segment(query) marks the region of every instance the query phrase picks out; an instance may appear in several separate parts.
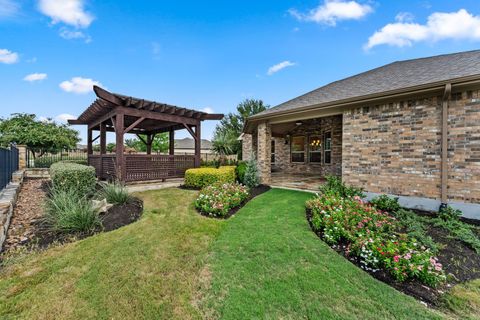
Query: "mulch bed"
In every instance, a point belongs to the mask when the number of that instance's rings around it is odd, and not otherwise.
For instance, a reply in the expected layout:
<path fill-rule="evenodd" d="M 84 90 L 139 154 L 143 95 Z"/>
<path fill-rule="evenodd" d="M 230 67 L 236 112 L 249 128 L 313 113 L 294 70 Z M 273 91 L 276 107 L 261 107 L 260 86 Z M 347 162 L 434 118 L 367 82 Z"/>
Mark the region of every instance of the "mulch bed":
<path fill-rule="evenodd" d="M 230 209 L 230 210 L 226 215 L 219 217 L 210 215 L 210 214 L 204 212 L 197 209 L 197 212 L 206 217 L 218 219 L 227 219 L 234 215 L 244 206 L 250 201 L 257 196 L 262 194 L 270 190 L 270 186 L 266 185 L 260 185 L 256 187 L 251 189 L 250 190 L 250 194 L 248 198 L 238 206 L 234 208 Z"/>
<path fill-rule="evenodd" d="M 459 283 L 475 279 L 480 278 L 480 256 L 470 247 L 461 241 L 451 238 L 447 230 L 439 227 L 428 226 L 428 233 L 436 243 L 438 243 L 440 248 L 437 257 L 442 265 L 447 275 L 447 281 L 443 285 L 433 288 L 427 286 L 417 280 L 410 280 L 403 282 L 397 282 L 389 273 L 382 269 L 376 272 L 364 270 L 380 281 L 388 284 L 398 290 L 430 305 L 434 306 L 438 306 L 442 295 L 452 287 Z M 342 243 L 330 247 L 355 265 L 361 269 L 360 258 L 347 253 L 347 243 Z M 312 216 L 310 210 L 306 210 L 306 215 L 310 226 L 313 230 L 311 219 Z M 324 235 L 320 232 L 315 232 L 322 240 Z"/>
<path fill-rule="evenodd" d="M 84 234 L 67 235 L 55 233 L 47 230 L 43 224 L 43 204 L 50 190 L 50 181 L 46 179 L 26 179 L 21 188 L 11 221 L 6 240 L 4 243 L 2 253 L 5 253 L 22 247 L 31 248 L 42 249 L 46 248 L 53 243 L 65 243 L 85 238 L 99 232 L 114 230 L 131 223 L 139 219 L 143 211 L 143 203 L 140 199 L 134 198 L 132 202 L 124 205 L 114 205 L 106 212 L 100 214 L 103 227 L 98 229 L 94 233 Z"/>

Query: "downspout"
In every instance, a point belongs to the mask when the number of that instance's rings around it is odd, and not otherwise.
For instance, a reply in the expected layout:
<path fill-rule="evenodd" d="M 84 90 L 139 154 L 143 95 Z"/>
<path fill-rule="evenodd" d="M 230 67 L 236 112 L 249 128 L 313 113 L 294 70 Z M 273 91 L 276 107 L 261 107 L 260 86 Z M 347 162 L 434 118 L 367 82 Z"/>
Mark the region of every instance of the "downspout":
<path fill-rule="evenodd" d="M 448 171 L 448 111 L 449 103 L 451 96 L 451 83 L 447 83 L 445 86 L 445 89 L 442 101 L 442 109 L 441 140 L 441 201 L 440 210 L 447 207 L 447 203 Z"/>

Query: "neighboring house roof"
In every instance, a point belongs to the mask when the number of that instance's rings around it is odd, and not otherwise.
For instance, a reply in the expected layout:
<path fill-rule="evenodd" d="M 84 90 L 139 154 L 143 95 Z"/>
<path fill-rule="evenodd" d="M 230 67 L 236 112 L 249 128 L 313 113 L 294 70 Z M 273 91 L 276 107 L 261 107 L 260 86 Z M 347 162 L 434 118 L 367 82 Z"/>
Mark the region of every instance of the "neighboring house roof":
<path fill-rule="evenodd" d="M 194 140 L 191 138 L 185 138 L 181 139 L 176 139 L 174 140 L 174 144 L 176 149 L 194 149 Z M 201 149 L 205 150 L 209 150 L 212 149 L 212 142 L 206 139 L 201 139 Z"/>
<path fill-rule="evenodd" d="M 423 85 L 434 84 L 475 76 L 480 76 L 480 50 L 472 51 L 394 62 L 381 67 L 346 78 L 342 80 L 336 81 L 276 106 L 251 117 L 250 119 L 260 118 L 301 108 L 311 106 L 333 104 L 339 102 L 353 100 L 358 97 L 358 101 L 363 97 L 384 93 L 394 92 L 401 89 L 415 88 Z"/>

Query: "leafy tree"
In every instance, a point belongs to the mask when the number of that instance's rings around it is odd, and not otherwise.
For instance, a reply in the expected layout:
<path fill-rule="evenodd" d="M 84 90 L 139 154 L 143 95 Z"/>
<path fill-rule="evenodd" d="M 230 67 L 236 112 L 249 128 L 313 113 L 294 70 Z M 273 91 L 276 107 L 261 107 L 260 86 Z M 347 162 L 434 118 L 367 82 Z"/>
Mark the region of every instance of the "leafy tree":
<path fill-rule="evenodd" d="M 248 117 L 263 111 L 269 108 L 269 105 L 264 104 L 262 100 L 250 99 L 246 99 L 237 105 L 237 113 L 230 113 L 225 116 L 215 128 L 213 144 L 215 150 L 218 144 L 218 148 L 224 152 L 223 154 L 236 154 L 240 155 L 241 151 L 241 142 L 237 140 L 242 132 L 245 123 Z"/>
<path fill-rule="evenodd" d="M 73 149 L 80 140 L 78 131 L 74 130 L 63 124 L 58 124 L 50 120 L 46 121 L 41 121 L 37 119 L 35 114 L 15 113 L 11 117 L 6 119 L 0 118 L 0 145 L 6 146 L 10 143 L 22 144 L 28 146 L 33 152 L 34 158 L 39 150 L 42 155 L 45 152 L 55 152 L 64 149 Z"/>
<path fill-rule="evenodd" d="M 156 134 L 153 140 L 152 145 L 152 152 L 164 152 L 168 151 L 169 147 L 169 138 L 168 133 L 162 133 L 160 134 Z M 132 139 L 126 139 L 125 142 L 126 146 L 133 148 L 137 151 L 142 152 L 146 152 L 146 146 L 144 142 L 138 138 L 134 138 Z M 147 135 L 140 135 L 143 139 L 143 140 L 147 141 Z"/>

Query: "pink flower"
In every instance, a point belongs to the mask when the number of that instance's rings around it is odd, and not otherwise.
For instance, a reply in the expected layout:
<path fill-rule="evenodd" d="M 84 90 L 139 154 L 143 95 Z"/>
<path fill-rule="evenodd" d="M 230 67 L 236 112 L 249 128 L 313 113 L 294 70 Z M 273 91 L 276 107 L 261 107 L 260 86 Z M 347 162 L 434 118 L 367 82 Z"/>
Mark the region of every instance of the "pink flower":
<path fill-rule="evenodd" d="M 408 260 L 411 258 L 411 255 L 412 254 L 408 253 L 403 257 Z"/>
<path fill-rule="evenodd" d="M 394 256 L 394 260 L 395 262 L 399 262 L 399 256 Z"/>

